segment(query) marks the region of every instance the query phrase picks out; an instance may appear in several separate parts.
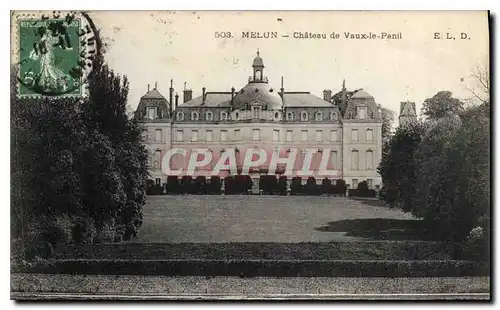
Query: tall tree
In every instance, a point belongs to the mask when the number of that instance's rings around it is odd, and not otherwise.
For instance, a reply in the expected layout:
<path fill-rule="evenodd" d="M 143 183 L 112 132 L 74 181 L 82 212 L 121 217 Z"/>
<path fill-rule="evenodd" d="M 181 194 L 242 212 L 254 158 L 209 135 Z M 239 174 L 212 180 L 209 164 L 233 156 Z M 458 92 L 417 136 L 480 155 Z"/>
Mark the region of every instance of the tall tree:
<path fill-rule="evenodd" d="M 395 118 L 395 112 L 389 109 L 384 107 L 380 104 L 377 104 L 377 108 L 378 108 L 381 114 L 382 122 L 382 139 L 384 142 L 389 140 L 393 123 Z"/>
<path fill-rule="evenodd" d="M 452 97 L 452 92 L 448 91 L 441 91 L 432 97 L 425 100 L 422 107 L 422 114 L 426 116 L 429 119 L 438 119 L 446 116 L 451 113 L 456 115 L 463 111 L 464 103 L 458 99 Z"/>

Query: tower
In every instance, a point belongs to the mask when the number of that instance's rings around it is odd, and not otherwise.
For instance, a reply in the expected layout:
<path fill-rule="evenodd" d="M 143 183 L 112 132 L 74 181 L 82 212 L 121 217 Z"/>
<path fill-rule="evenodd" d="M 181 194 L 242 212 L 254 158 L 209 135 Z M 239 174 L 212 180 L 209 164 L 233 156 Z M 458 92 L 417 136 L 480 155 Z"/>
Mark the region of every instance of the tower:
<path fill-rule="evenodd" d="M 417 120 L 416 108 L 414 102 L 405 101 L 400 103 L 399 124 L 401 126 L 405 126 L 408 124 Z"/>
<path fill-rule="evenodd" d="M 255 82 L 259 82 L 263 81 L 263 72 L 264 66 L 262 58 L 260 57 L 260 53 L 258 49 L 257 50 L 257 56 L 254 58 L 252 68 L 253 66 L 253 79 Z"/>

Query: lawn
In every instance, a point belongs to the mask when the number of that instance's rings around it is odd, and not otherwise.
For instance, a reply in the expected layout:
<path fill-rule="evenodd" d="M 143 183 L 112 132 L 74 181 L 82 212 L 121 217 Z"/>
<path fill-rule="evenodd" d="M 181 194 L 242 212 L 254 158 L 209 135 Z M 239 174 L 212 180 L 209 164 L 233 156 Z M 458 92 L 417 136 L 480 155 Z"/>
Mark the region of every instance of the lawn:
<path fill-rule="evenodd" d="M 393 234 L 387 238 L 389 232 L 403 228 L 401 226 L 415 226 L 416 220 L 401 211 L 342 197 L 288 196 L 202 196 L 188 195 L 186 196 L 158 196 L 148 197 L 148 202 L 144 209 L 144 222 L 137 239 L 132 242 L 153 243 L 269 242 L 295 243 L 300 242 L 354 241 L 391 239 Z M 377 224 L 375 232 L 370 226 L 372 222 Z M 395 237 L 395 239 L 406 239 L 406 237 Z"/>

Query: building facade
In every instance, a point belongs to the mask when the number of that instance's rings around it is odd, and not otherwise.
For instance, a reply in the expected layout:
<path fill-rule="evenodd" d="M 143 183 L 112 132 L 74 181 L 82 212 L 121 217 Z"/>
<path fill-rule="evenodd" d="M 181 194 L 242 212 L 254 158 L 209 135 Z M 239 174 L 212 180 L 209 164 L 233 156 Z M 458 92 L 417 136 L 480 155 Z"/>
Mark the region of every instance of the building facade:
<path fill-rule="evenodd" d="M 356 188 L 359 182 L 366 180 L 371 188 L 381 187 L 381 179 L 376 169 L 381 159 L 382 145 L 382 119 L 373 96 L 361 89 L 347 99 L 345 81 L 342 87 L 341 93 L 343 111 L 334 102 L 331 90 L 323 90 L 323 99 L 308 92 L 284 90 L 282 77 L 280 89 L 273 87 L 265 75 L 264 62 L 258 51 L 252 65 L 252 73 L 245 86 L 238 90 L 233 87 L 228 91 L 208 91 L 203 87 L 200 96 L 193 98 L 193 91 L 184 87 L 182 104 L 171 82 L 168 99 L 161 94 L 156 87 L 146 93 L 140 100 L 135 116 L 145 124 L 147 146 L 150 151 L 151 176 L 157 185 L 165 183 L 167 178 L 161 163 L 166 152 L 175 148 L 194 150 L 202 148 L 209 149 L 215 158 L 228 150 L 234 150 L 243 154 L 246 149 L 259 148 L 277 152 L 286 157 L 290 150 L 298 150 L 292 175 L 287 175 L 289 180 L 303 169 L 307 150 L 318 150 L 312 158 L 327 156 L 328 164 L 335 172 L 329 179 L 344 179 L 351 188 Z M 248 171 L 255 183 L 266 170 L 261 168 Z M 176 165 L 187 167 L 187 157 L 177 158 Z M 206 166 L 207 173 L 213 168 L 214 161 Z M 311 174 L 306 173 L 301 175 L 304 183 Z M 317 181 L 321 183 L 322 177 L 313 174 Z M 328 155 L 321 154 L 328 151 Z"/>

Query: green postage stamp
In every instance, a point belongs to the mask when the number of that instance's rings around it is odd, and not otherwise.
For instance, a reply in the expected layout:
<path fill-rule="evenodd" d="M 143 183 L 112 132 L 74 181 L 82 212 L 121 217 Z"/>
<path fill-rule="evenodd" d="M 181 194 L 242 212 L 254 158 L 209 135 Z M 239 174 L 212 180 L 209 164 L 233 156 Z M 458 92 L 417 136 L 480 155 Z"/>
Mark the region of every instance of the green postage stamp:
<path fill-rule="evenodd" d="M 13 48 L 17 48 L 12 54 L 16 58 L 17 80 L 17 92 L 20 97 L 45 96 L 70 96 L 81 97 L 85 96 L 85 81 L 92 68 L 92 63 L 98 51 L 95 34 L 88 19 L 85 14 L 72 12 L 64 13 L 58 12 L 42 13 L 44 14 L 31 13 L 18 15 L 13 26 L 17 29 L 17 44 L 12 44 Z"/>

